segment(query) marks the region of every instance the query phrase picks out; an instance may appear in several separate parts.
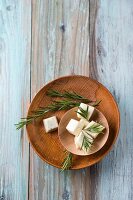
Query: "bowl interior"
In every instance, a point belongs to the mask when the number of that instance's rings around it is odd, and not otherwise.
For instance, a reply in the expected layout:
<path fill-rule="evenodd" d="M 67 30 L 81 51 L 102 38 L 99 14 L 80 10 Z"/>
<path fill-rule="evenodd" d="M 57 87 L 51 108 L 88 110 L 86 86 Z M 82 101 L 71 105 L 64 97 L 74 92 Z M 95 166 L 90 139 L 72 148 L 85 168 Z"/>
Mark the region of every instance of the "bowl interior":
<path fill-rule="evenodd" d="M 90 119 L 91 122 L 92 120 L 100 123 L 101 124 L 105 127 L 105 131 L 104 129 L 103 134 L 102 133 L 98 135 L 98 136 L 94 141 L 93 145 L 90 149 L 88 153 L 87 153 L 82 150 L 76 148 L 74 141 L 74 135 L 70 134 L 66 129 L 67 124 L 69 123 L 70 119 L 75 119 L 79 121 L 81 119 L 77 118 L 76 110 L 77 112 L 78 107 L 74 107 L 76 108 L 73 108 L 67 112 L 65 114 L 62 118 L 59 124 L 59 127 L 58 132 L 59 138 L 62 144 L 65 148 L 66 149 L 70 152 L 77 155 L 83 155 L 81 156 L 93 154 L 98 151 L 103 147 L 106 142 L 109 135 L 109 128 L 108 123 L 104 115 L 99 110 L 95 109 L 93 114 L 91 118 Z"/>

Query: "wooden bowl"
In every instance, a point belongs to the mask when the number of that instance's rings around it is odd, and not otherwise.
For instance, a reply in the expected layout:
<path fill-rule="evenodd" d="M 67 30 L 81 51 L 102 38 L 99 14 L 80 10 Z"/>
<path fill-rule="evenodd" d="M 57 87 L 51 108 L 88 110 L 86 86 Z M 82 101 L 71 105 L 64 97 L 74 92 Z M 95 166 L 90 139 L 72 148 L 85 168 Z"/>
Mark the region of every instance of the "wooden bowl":
<path fill-rule="evenodd" d="M 61 92 L 65 90 L 70 91 L 74 91 L 92 100 L 103 100 L 97 108 L 103 113 L 107 120 L 109 125 L 110 133 L 107 141 L 105 145 L 97 152 L 93 154 L 87 156 L 83 156 L 73 155 L 73 162 L 72 169 L 80 169 L 85 167 L 90 166 L 100 161 L 111 149 L 116 140 L 119 131 L 120 121 L 119 111 L 116 102 L 111 94 L 103 85 L 96 81 L 88 77 L 75 75 L 73 76 L 68 76 L 59 78 L 51 82 L 46 85 L 37 93 L 32 102 L 28 111 L 28 115 L 32 114 L 32 111 L 36 110 L 40 107 L 46 106 L 51 103 L 52 98 L 48 97 L 46 93 L 48 89 L 55 89 L 61 91 Z M 43 118 L 51 116 L 55 114 L 60 122 L 61 117 L 62 118 L 66 111 L 59 111 L 61 112 L 50 113 L 26 126 L 27 130 L 28 136 L 30 143 L 35 151 L 40 157 L 42 159 L 46 162 L 56 167 L 61 168 L 62 162 L 64 158 L 64 148 L 61 143 L 58 137 L 58 131 L 51 133 L 46 133 L 43 124 Z"/>
<path fill-rule="evenodd" d="M 58 132 L 59 138 L 62 144 L 65 148 L 65 149 L 74 154 L 83 156 L 88 155 L 94 154 L 102 148 L 106 142 L 109 135 L 109 128 L 108 123 L 104 115 L 97 109 L 95 109 L 93 114 L 91 118 L 90 119 L 91 122 L 92 120 L 98 122 L 105 127 L 105 131 L 104 129 L 103 134 L 99 134 L 99 135 L 94 141 L 93 145 L 90 149 L 88 153 L 87 153 L 82 150 L 76 148 L 74 141 L 74 135 L 70 134 L 66 129 L 67 124 L 68 124 L 71 119 L 75 119 L 79 121 L 79 119 L 77 116 L 76 112 L 78 109 L 78 107 L 74 107 L 76 108 L 73 108 L 67 112 L 65 114 L 62 118 L 59 124 L 59 127 Z"/>

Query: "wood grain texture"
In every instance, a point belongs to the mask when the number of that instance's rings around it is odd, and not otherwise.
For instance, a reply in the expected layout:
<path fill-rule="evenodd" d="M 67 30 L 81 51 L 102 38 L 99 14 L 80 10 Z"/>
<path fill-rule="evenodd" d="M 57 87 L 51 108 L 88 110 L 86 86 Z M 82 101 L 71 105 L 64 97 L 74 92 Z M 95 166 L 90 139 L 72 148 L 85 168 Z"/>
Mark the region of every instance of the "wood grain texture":
<path fill-rule="evenodd" d="M 37 91 L 47 82 L 57 77 L 62 75 L 73 74 L 82 74 L 89 75 L 89 7 L 89 1 L 87 0 L 79 1 L 81 0 L 72 1 L 68 0 L 62 1 L 56 1 L 52 0 L 50 1 L 44 0 L 36 1 L 34 0 L 32 4 L 32 77 L 32 99 Z M 71 199 L 75 200 L 80 199 L 86 199 L 88 200 L 90 192 L 89 191 L 90 189 L 89 170 L 84 170 L 72 172 L 66 172 L 60 173 L 60 171 L 48 165 L 38 158 L 31 148 L 30 165 L 30 200 L 40 200 L 44 199 L 53 200 L 53 199 L 58 200 L 62 199 L 64 200 Z M 64 25 L 62 29 L 62 24 Z M 86 180 L 86 176 L 88 177 Z"/>
<path fill-rule="evenodd" d="M 22 116 L 26 114 L 28 106 L 28 102 L 30 102 L 30 44 L 31 32 L 30 34 L 31 10 L 30 1 L 25 0 L 21 1 L 7 1 L 1 0 L 0 3 L 0 112 L 1 110 L 0 126 L 1 130 L 0 131 L 0 199 L 13 200 L 23 200 L 28 198 L 28 184 L 29 146 L 28 142 L 26 138 L 25 131 L 16 131 L 14 125 Z"/>
<path fill-rule="evenodd" d="M 111 1 L 107 0 L 37 0 L 0 0 L 0 104 L 1 116 L 0 125 L 1 129 L 0 134 L 0 199 L 15 200 L 41 200 L 45 199 L 50 200 L 133 200 L 133 184 L 132 180 L 133 176 L 133 144 L 132 146 L 133 136 L 132 116 L 133 110 L 132 102 L 133 92 L 132 88 L 133 78 L 133 60 L 132 56 L 133 48 L 133 37 L 132 33 L 133 25 L 133 0 L 113 0 Z M 25 130 L 21 132 L 16 132 L 13 124 L 17 122 L 20 117 L 26 115 L 28 104 L 30 97 L 33 98 L 38 90 L 47 82 L 59 76 L 69 74 L 78 74 L 90 76 L 102 82 L 113 94 L 118 102 L 121 113 L 121 130 L 119 138 L 115 147 L 105 159 L 100 163 L 92 167 L 83 170 L 71 171 L 60 173 L 59 170 L 45 163 L 30 149 L 30 164 L 28 167 L 28 142 L 26 141 Z M 29 185 L 29 199 L 28 196 L 28 171 L 30 168 Z M 30 61 L 30 53 L 31 55 L 31 64 Z"/>
<path fill-rule="evenodd" d="M 119 128 L 119 112 L 115 102 L 112 96 L 108 90 L 98 82 L 91 79 L 87 77 L 79 75 L 70 75 L 72 76 L 67 76 L 56 79 L 51 82 L 47 84 L 40 90 L 32 101 L 28 113 L 29 117 L 35 109 L 36 111 L 41 107 L 45 107 L 51 103 L 51 98 L 46 95 L 46 93 L 49 88 L 60 91 L 64 90 L 68 91 L 71 90 L 81 94 L 83 96 L 91 100 L 102 99 L 102 101 L 98 107 L 99 110 L 105 115 L 110 127 L 110 132 L 109 137 L 106 144 L 103 148 L 94 155 L 90 155 L 86 157 L 81 157 L 73 156 L 73 162 L 72 169 L 78 169 L 92 165 L 97 162 L 101 160 L 106 154 L 109 150 L 115 141 L 118 134 Z M 52 134 L 46 134 L 44 127 L 42 122 L 44 118 L 50 117 L 54 113 L 48 113 L 48 114 L 39 119 L 32 123 L 27 125 L 27 132 L 30 143 L 35 151 L 43 160 L 56 167 L 60 168 L 64 157 L 64 150 L 59 140 L 58 136 L 58 132 L 56 131 Z M 59 121 L 62 117 L 66 111 L 54 112 Z M 95 119 L 96 115 L 94 113 L 94 121 L 98 120 Z M 49 140 L 51 145 L 49 147 Z"/>
<path fill-rule="evenodd" d="M 128 101 L 128 95 L 132 95 L 131 86 L 131 73 L 129 76 L 129 67 L 132 72 L 132 60 L 131 56 L 132 48 L 132 38 L 131 34 L 132 20 L 132 1 L 126 1 L 111 2 L 102 0 L 100 1 L 81 1 L 86 3 L 84 10 L 86 10 L 84 15 L 87 18 L 83 19 L 80 9 L 82 8 L 80 1 L 75 1 L 71 2 L 67 1 L 61 2 L 57 1 L 58 9 L 58 15 L 60 15 L 61 19 L 55 17 L 52 23 L 57 25 L 54 34 L 55 39 L 53 39 L 52 31 L 53 29 L 51 25 L 47 42 L 52 44 L 54 46 L 49 45 L 50 49 L 47 47 L 47 57 L 51 59 L 50 65 L 46 65 L 45 61 L 45 54 L 41 58 L 43 61 L 44 67 L 38 67 L 41 72 L 40 77 L 44 69 L 47 68 L 45 79 L 41 79 L 37 74 L 38 79 L 42 80 L 42 84 L 60 75 L 77 73 L 88 75 L 90 74 L 93 78 L 97 78 L 109 88 L 116 98 L 119 104 L 122 114 L 122 123 L 123 121 L 121 136 L 118 141 L 116 147 L 103 162 L 94 166 L 89 169 L 73 172 L 66 172 L 61 175 L 57 173 L 59 172 L 48 165 L 46 172 L 46 166 L 33 155 L 34 168 L 41 167 L 41 172 L 45 168 L 44 175 L 39 177 L 44 177 L 43 181 L 47 183 L 38 194 L 40 180 L 38 176 L 37 183 L 37 189 L 33 190 L 31 187 L 31 194 L 40 200 L 42 196 L 46 196 L 49 199 L 62 199 L 103 199 L 132 199 L 132 184 L 131 180 L 132 176 L 132 156 L 131 154 L 132 148 L 131 144 L 132 136 L 127 139 L 125 134 L 132 132 L 131 123 L 131 102 Z M 57 6 L 52 11 L 52 0 L 50 5 L 45 2 L 45 6 L 41 4 L 39 8 L 36 7 L 34 11 L 40 13 L 39 9 L 45 9 L 50 12 L 47 16 L 53 16 L 56 11 L 57 13 Z M 82 33 L 77 37 L 78 34 L 77 27 L 82 27 L 85 21 L 87 21 L 87 28 L 85 29 L 86 37 L 84 38 Z M 60 21 L 64 23 L 66 31 L 61 33 L 58 29 Z M 58 34 L 58 48 L 50 41 L 55 41 Z M 53 183 L 54 192 L 49 193 L 50 183 Z M 81 40 L 85 41 L 83 50 L 81 51 Z M 40 16 L 37 17 L 34 27 L 38 26 L 37 20 L 39 21 Z M 53 176 L 59 177 L 54 182 Z M 124 156 L 124 149 L 126 148 L 126 156 Z M 38 49 L 43 49 L 42 44 Z M 64 180 L 61 186 L 60 180 Z M 48 25 L 44 29 L 48 30 Z M 38 36 L 35 40 L 40 40 Z M 50 174 L 45 178 L 47 173 Z M 60 175 L 65 178 L 61 179 Z M 130 186 L 127 185 L 129 180 Z M 83 20 L 79 20 L 81 16 Z M 123 179 L 125 183 L 121 183 Z M 87 185 L 84 187 L 84 182 Z M 34 184 L 32 180 L 32 187 Z M 126 69 L 125 73 L 122 72 Z M 73 184 L 70 187 L 69 184 Z M 88 51 L 84 50 L 87 48 Z M 40 63 L 38 58 L 38 63 Z M 123 158 L 125 162 L 123 163 Z"/>
<path fill-rule="evenodd" d="M 132 116 L 133 110 L 132 102 L 133 92 L 132 88 L 133 74 L 133 61 L 132 57 L 133 47 L 133 37 L 132 33 L 133 25 L 133 1 L 130 0 L 126 1 L 115 0 L 111 1 L 101 0 L 97 18 L 96 27 L 96 53 L 98 78 L 104 85 L 108 87 L 118 102 L 121 114 L 121 128 L 120 135 L 115 146 L 114 150 L 97 166 L 96 171 L 97 176 L 95 179 L 95 185 L 97 189 L 97 194 L 94 199 L 98 199 L 107 200 L 105 199 L 114 200 L 120 199 L 123 200 L 129 200 L 133 199 L 133 186 L 132 182 L 133 174 L 132 167 L 133 169 L 133 158 L 132 154 L 133 150 L 133 144 L 132 146 L 133 136 Z"/>

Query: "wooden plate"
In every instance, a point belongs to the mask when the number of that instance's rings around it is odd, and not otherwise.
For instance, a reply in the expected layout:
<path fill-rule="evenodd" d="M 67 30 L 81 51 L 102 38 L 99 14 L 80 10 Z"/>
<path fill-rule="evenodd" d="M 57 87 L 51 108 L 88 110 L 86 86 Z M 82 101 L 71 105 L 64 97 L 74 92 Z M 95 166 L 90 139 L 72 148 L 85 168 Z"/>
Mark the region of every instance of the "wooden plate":
<path fill-rule="evenodd" d="M 109 128 L 108 123 L 104 115 L 99 110 L 95 108 L 94 112 L 91 118 L 90 119 L 91 122 L 92 120 L 97 122 L 104 126 L 105 128 L 103 132 L 103 134 L 99 134 L 99 135 L 94 141 L 93 145 L 90 149 L 89 152 L 85 152 L 82 150 L 76 148 L 74 140 L 74 135 L 70 134 L 66 129 L 67 124 L 68 124 L 71 119 L 75 119 L 79 121 L 79 119 L 77 116 L 76 112 L 78 109 L 78 107 L 75 107 L 66 112 L 65 114 L 60 121 L 58 131 L 59 138 L 61 142 L 61 143 L 65 148 L 66 149 L 70 152 L 77 155 L 83 155 L 81 156 L 89 155 L 93 154 L 100 150 L 105 144 L 108 138 L 109 134 Z"/>
<path fill-rule="evenodd" d="M 102 100 L 98 108 L 105 116 L 109 124 L 110 133 L 107 141 L 103 148 L 99 151 L 94 154 L 87 156 L 81 156 L 73 155 L 73 164 L 72 169 L 80 169 L 94 164 L 101 160 L 110 150 L 112 146 L 115 142 L 118 135 L 120 123 L 120 117 L 118 108 L 116 102 L 111 94 L 103 85 L 96 81 L 84 76 L 80 76 L 76 75 L 77 76 L 68 76 L 59 78 L 49 83 L 42 88 L 37 94 L 33 100 L 28 111 L 28 115 L 32 114 L 32 111 L 38 109 L 41 105 L 41 107 L 46 106 L 51 103 L 51 98 L 46 95 L 46 91 L 51 88 L 61 91 L 65 90 L 74 91 L 84 96 L 93 100 Z M 52 133 L 45 133 L 43 124 L 42 119 L 38 119 L 40 120 L 35 121 L 31 124 L 27 125 L 27 131 L 29 140 L 33 148 L 36 152 L 43 160 L 52 165 L 61 169 L 61 165 L 64 158 L 64 148 L 60 142 L 58 136 L 58 132 L 56 131 Z M 48 117 L 52 115 L 56 115 L 59 121 L 66 111 L 59 111 L 61 112 L 50 113 L 44 117 Z"/>

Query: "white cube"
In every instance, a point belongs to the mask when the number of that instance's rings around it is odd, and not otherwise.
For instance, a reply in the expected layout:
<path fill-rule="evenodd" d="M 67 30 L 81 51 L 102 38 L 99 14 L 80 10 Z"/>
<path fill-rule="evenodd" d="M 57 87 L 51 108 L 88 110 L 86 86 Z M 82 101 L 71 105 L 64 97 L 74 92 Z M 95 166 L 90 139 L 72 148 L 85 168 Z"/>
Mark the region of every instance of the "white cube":
<path fill-rule="evenodd" d="M 105 129 L 105 127 L 98 123 L 94 121 L 91 121 L 85 128 L 85 129 L 89 128 L 93 125 L 95 124 L 100 125 L 103 130 Z M 89 135 L 95 139 L 100 133 L 95 132 L 87 131 Z"/>
<path fill-rule="evenodd" d="M 77 120 L 73 119 L 71 119 L 66 127 L 66 128 L 68 131 L 70 133 L 74 135 L 75 135 L 75 130 L 79 122 Z"/>
<path fill-rule="evenodd" d="M 84 136 L 86 136 L 88 140 L 91 144 L 93 143 L 94 139 L 91 135 L 84 131 L 83 132 Z"/>
<path fill-rule="evenodd" d="M 82 110 L 87 110 L 88 106 L 87 104 L 81 103 L 78 110 L 77 117 L 80 118 L 84 118 L 78 113 L 81 113 L 80 108 L 84 109 Z"/>
<path fill-rule="evenodd" d="M 88 108 L 88 114 L 87 119 L 88 121 L 91 117 L 94 111 L 94 107 L 92 106 L 86 105 L 88 104 L 81 103 L 78 110 L 77 117 L 83 119 L 81 118 L 85 118 L 84 117 L 80 115 L 81 111 L 80 108 L 81 108 L 86 111 Z"/>
<path fill-rule="evenodd" d="M 84 128 L 89 128 L 90 127 L 96 123 L 95 121 L 90 121 L 92 122 L 89 122 L 87 126 Z"/>
<path fill-rule="evenodd" d="M 47 118 L 43 120 L 44 125 L 45 129 L 45 130 L 47 133 L 50 132 L 54 131 L 58 129 L 58 122 L 56 116 L 52 116 L 52 117 Z"/>
<path fill-rule="evenodd" d="M 79 121 L 78 122 L 77 126 L 76 126 L 74 131 L 74 135 L 78 136 L 84 127 L 87 125 L 85 120 L 83 119 L 82 119 Z"/>
<path fill-rule="evenodd" d="M 81 121 L 74 120 L 76 119 L 71 119 L 66 127 L 66 128 L 68 131 L 70 133 L 76 136 L 79 135 L 83 128 L 86 127 L 89 123 L 87 120 L 83 119 L 79 120 Z"/>
<path fill-rule="evenodd" d="M 88 117 L 88 121 L 90 119 L 93 113 L 95 108 L 93 106 L 89 106 L 88 113 L 89 113 Z"/>
<path fill-rule="evenodd" d="M 74 141 L 77 149 L 81 149 L 82 147 L 84 135 L 81 131 L 80 134 L 77 136 L 75 136 Z"/>

